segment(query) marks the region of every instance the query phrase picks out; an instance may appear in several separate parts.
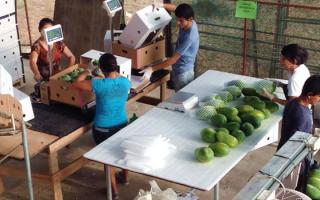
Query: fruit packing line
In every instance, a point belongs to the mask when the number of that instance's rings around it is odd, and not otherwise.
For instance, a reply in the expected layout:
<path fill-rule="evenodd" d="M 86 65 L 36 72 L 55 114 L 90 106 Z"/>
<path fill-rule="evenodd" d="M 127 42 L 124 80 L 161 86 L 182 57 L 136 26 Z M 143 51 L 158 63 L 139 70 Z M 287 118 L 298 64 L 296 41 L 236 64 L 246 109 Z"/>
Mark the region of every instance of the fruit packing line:
<path fill-rule="evenodd" d="M 320 140 L 319 137 L 315 137 L 307 133 L 301 132 L 296 132 L 290 139 L 287 143 L 284 144 L 282 148 L 278 150 L 278 151 L 261 170 L 254 175 L 249 181 L 233 199 L 233 200 L 254 199 L 258 199 L 265 200 L 269 198 L 272 192 L 276 190 L 280 187 L 280 183 L 274 179 L 282 180 L 285 178 L 299 165 L 301 161 L 305 159 L 308 154 L 315 154 L 319 149 L 319 144 Z M 262 197 L 264 193 L 269 193 L 269 195 Z M 265 176 L 266 178 L 261 179 L 261 176 Z M 281 199 L 282 195 L 276 197 Z M 285 191 L 285 188 L 282 189 Z M 307 193 L 308 195 L 308 188 Z"/>

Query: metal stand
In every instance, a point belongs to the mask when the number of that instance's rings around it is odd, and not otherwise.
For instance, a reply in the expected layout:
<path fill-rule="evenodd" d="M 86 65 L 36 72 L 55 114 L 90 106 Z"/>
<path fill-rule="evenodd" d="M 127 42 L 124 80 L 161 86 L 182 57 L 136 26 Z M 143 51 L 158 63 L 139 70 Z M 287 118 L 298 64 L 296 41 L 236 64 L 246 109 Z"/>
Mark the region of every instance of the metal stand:
<path fill-rule="evenodd" d="M 21 119 L 22 142 L 23 146 L 26 169 L 27 181 L 28 187 L 29 199 L 32 200 L 34 199 L 33 193 L 33 189 L 31 171 L 30 160 L 28 148 L 27 136 L 26 125 L 23 119 L 22 121 Z M 12 126 L 13 127 L 0 129 L 0 136 L 4 136 L 13 135 L 21 132 L 19 131 L 21 130 L 17 130 L 15 124 L 15 120 L 13 114 L 10 115 L 12 116 L 7 115 L 6 113 L 0 112 L 0 116 L 9 119 L 7 118 L 11 118 L 11 122 Z M 12 150 L 2 159 L 0 161 L 0 165 L 6 159 L 15 151 L 17 150 L 19 146 L 17 146 Z"/>
<path fill-rule="evenodd" d="M 108 200 L 112 200 L 112 193 L 111 178 L 111 171 L 110 166 L 106 165 L 104 165 L 104 169 L 106 180 L 106 193 L 107 191 L 106 199 Z"/>
<path fill-rule="evenodd" d="M 109 27 L 111 36 L 110 51 L 112 53 L 113 53 L 112 48 L 112 44 L 114 40 L 114 36 L 113 33 L 114 35 L 113 24 L 113 15 L 109 15 Z"/>
<path fill-rule="evenodd" d="M 25 122 L 22 120 L 21 124 L 22 126 L 22 140 L 24 152 L 25 161 L 26 169 L 27 178 L 28 186 L 29 195 L 29 199 L 32 200 L 34 199 L 33 194 L 33 189 L 32 180 L 31 171 L 30 160 L 28 148 L 27 134 Z"/>
<path fill-rule="evenodd" d="M 53 66 L 52 55 L 52 51 L 53 47 L 52 49 L 51 45 L 48 44 L 48 53 L 49 67 L 49 78 L 52 74 Z"/>
<path fill-rule="evenodd" d="M 213 200 L 219 200 L 219 182 L 214 186 L 213 191 Z"/>

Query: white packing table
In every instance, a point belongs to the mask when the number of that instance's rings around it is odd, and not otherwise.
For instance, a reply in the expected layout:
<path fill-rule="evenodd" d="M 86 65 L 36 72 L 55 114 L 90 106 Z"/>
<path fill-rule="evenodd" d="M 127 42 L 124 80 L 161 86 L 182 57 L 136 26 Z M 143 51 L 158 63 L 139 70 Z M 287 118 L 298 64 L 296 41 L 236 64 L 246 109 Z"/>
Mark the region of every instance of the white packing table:
<path fill-rule="evenodd" d="M 278 139 L 279 123 L 282 117 L 282 108 L 277 112 L 272 114 L 268 119 L 264 120 L 260 128 L 256 129 L 254 134 L 246 138 L 244 142 L 237 147 L 231 150 L 229 155 L 225 157 L 215 158 L 210 163 L 200 163 L 195 160 L 194 151 L 197 147 L 209 145 L 200 140 L 200 130 L 210 125 L 206 122 L 195 119 L 186 114 L 156 107 L 151 110 L 139 118 L 133 123 L 123 129 L 84 155 L 88 159 L 102 163 L 106 165 L 113 166 L 180 184 L 205 191 L 210 191 L 215 185 L 214 195 L 214 199 L 219 199 L 218 192 L 218 183 L 236 164 L 252 150 L 271 143 Z M 124 154 L 120 145 L 124 140 L 135 135 L 161 135 L 170 139 L 170 143 L 177 147 L 176 151 L 167 157 L 166 164 L 163 168 L 146 172 L 120 164 L 117 161 L 123 158 Z M 233 80 L 238 79 L 242 80 L 246 83 L 250 84 L 260 79 L 210 70 L 202 75 L 185 87 L 182 91 L 195 93 L 201 99 L 206 96 L 221 91 L 224 87 L 224 83 Z M 111 198 L 111 192 L 109 192 L 107 197 Z M 107 188 L 111 191 L 110 183 Z M 110 178 L 107 173 L 107 178 Z"/>

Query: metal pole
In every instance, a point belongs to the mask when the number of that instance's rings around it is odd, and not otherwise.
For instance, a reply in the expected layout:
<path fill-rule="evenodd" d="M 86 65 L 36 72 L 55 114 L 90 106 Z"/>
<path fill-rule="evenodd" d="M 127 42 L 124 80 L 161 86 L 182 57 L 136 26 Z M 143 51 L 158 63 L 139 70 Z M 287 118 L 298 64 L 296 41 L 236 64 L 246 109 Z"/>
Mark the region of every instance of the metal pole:
<path fill-rule="evenodd" d="M 30 49 L 32 45 L 32 39 L 30 27 L 30 23 L 29 19 L 28 10 L 27 2 L 28 1 L 24 0 L 25 12 L 26 16 L 27 26 L 29 39 Z"/>
<path fill-rule="evenodd" d="M 28 185 L 29 199 L 32 200 L 34 199 L 33 192 L 32 180 L 31 171 L 30 160 L 28 148 L 27 135 L 26 126 L 24 121 L 22 119 L 21 125 L 22 123 L 22 140 L 24 152 L 25 163 L 26 167 L 26 172 Z"/>
<path fill-rule="evenodd" d="M 214 186 L 213 193 L 213 200 L 219 200 L 219 182 Z"/>
<path fill-rule="evenodd" d="M 49 67 L 49 79 L 52 74 L 53 67 L 52 56 L 52 49 L 53 49 L 48 43 L 48 53 Z"/>
<path fill-rule="evenodd" d="M 111 183 L 111 170 L 109 166 L 108 165 L 104 165 L 104 168 L 106 180 L 106 188 L 107 196 L 106 194 L 107 200 L 112 200 L 112 190 L 111 186 L 112 188 Z"/>
<path fill-rule="evenodd" d="M 242 64 L 243 62 L 242 69 L 242 73 L 240 74 L 245 75 L 247 75 L 246 59 L 247 43 L 247 19 L 245 19 L 244 22 L 244 26 L 243 41 L 242 57 Z"/>
<path fill-rule="evenodd" d="M 111 15 L 109 15 L 109 26 L 111 37 L 111 41 L 110 48 L 111 54 L 113 52 L 112 49 L 112 44 L 114 40 L 114 36 L 113 23 L 113 16 Z"/>

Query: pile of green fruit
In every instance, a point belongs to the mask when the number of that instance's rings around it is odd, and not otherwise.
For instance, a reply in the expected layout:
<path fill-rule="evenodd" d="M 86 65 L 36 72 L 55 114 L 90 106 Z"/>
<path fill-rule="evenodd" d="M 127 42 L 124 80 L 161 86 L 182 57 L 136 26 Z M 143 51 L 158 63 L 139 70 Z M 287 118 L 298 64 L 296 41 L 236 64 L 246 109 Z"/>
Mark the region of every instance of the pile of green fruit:
<path fill-rule="evenodd" d="M 273 113 L 279 110 L 278 104 L 266 100 L 262 100 L 254 88 L 248 88 L 256 93 L 250 93 L 250 97 L 246 92 L 249 90 L 241 80 L 235 80 L 227 83 L 227 88 L 216 96 L 212 96 L 208 98 L 204 105 L 197 110 L 196 114 L 198 119 L 207 121 L 216 128 L 205 128 L 200 133 L 202 141 L 209 143 L 209 146 L 197 148 L 195 151 L 195 156 L 198 161 L 203 162 L 207 162 L 211 160 L 215 157 L 220 157 L 228 155 L 230 148 L 235 148 L 247 138 L 254 133 L 254 131 L 260 127 L 263 120 L 268 118 Z M 274 91 L 273 85 L 268 82 L 260 81 L 256 84 L 256 88 L 260 88 L 261 91 L 265 85 L 266 90 Z M 244 97 L 238 106 L 230 107 L 225 105 L 225 104 L 242 96 L 243 93 Z"/>
<path fill-rule="evenodd" d="M 76 68 L 78 69 L 74 69 L 73 71 L 63 75 L 57 79 L 62 80 L 63 80 L 63 81 L 71 83 L 75 81 L 74 80 L 86 69 L 80 68 Z M 91 80 L 92 78 L 92 76 L 88 76 L 87 75 L 86 80 Z"/>
<path fill-rule="evenodd" d="M 310 197 L 312 199 L 316 200 L 320 199 L 320 169 L 315 169 L 310 171 L 308 180 L 306 188 L 306 195 Z"/>

